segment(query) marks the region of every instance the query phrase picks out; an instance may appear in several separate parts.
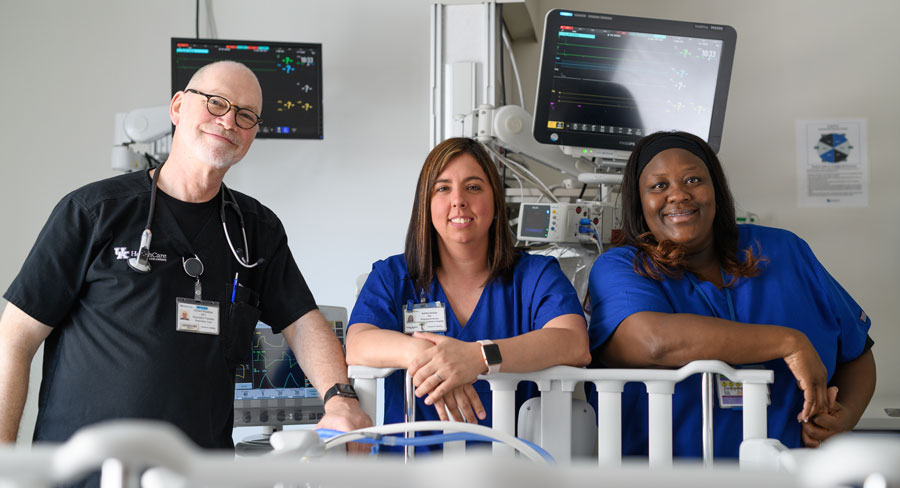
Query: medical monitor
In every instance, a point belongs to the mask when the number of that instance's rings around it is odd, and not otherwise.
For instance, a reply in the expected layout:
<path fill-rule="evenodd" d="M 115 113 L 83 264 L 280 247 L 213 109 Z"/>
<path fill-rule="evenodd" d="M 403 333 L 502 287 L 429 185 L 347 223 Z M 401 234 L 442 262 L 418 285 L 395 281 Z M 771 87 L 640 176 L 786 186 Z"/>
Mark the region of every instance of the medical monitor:
<path fill-rule="evenodd" d="M 172 93 L 183 90 L 194 73 L 201 67 L 212 62 L 223 60 L 238 61 L 248 66 L 256 75 L 262 87 L 263 99 L 261 118 L 263 122 L 258 129 L 257 138 L 283 139 L 323 139 L 322 82 L 322 45 L 315 43 L 304 43 L 178 38 L 171 39 L 172 79 Z"/>
<path fill-rule="evenodd" d="M 268 325 L 260 322 L 255 329 L 246 361 L 235 369 L 234 427 L 267 426 L 278 428 L 285 425 L 317 423 L 324 414 L 324 408 L 318 393 L 306 377 L 283 335 L 273 333 Z M 331 325 L 343 345 L 347 313 L 346 308 L 319 306 L 319 310 Z"/>
<path fill-rule="evenodd" d="M 656 131 L 682 130 L 705 139 L 716 152 L 720 148 L 727 96 L 736 42 L 736 31 L 730 26 L 580 12 L 555 9 L 546 15 L 533 130 L 534 138 L 540 143 L 591 149 L 578 152 L 625 159 L 640 138 Z"/>

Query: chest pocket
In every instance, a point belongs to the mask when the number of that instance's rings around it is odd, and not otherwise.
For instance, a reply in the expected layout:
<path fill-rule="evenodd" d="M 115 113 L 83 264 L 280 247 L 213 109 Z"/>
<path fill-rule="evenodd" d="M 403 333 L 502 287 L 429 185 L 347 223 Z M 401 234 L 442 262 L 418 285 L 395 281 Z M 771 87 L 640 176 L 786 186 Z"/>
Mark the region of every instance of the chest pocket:
<path fill-rule="evenodd" d="M 223 344 L 225 357 L 230 369 L 250 359 L 251 343 L 253 333 L 262 312 L 258 309 L 259 297 L 256 292 L 244 286 L 239 286 L 236 290 L 233 283 L 227 283 L 225 296 L 230 299 L 234 295 L 234 300 L 228 302 L 224 308 L 224 325 Z"/>

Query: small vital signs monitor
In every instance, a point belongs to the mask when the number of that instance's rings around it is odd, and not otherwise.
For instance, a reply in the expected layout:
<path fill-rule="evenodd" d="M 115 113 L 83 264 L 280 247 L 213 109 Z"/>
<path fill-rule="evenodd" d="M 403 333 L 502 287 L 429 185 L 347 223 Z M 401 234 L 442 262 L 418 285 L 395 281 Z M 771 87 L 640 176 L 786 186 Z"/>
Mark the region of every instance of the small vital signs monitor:
<path fill-rule="evenodd" d="M 324 407 L 316 389 L 311 385 L 282 334 L 274 334 L 269 326 L 259 322 L 254 332 L 247 361 L 237 367 L 235 373 L 234 426 L 267 426 L 278 427 L 295 424 L 316 424 L 324 414 Z M 342 344 L 347 313 L 344 308 L 319 306 L 319 310 L 331 324 Z"/>
<path fill-rule="evenodd" d="M 300 43 L 236 40 L 171 38 L 172 93 L 185 89 L 192 75 L 201 67 L 214 61 L 229 60 L 243 63 L 255 73 L 262 87 L 263 101 L 260 126 L 256 138 L 289 139 L 323 139 L 322 80 L 322 45 L 317 43 Z"/>
<path fill-rule="evenodd" d="M 593 202 L 573 203 L 528 203 L 522 202 L 520 206 L 519 219 L 517 231 L 517 239 L 521 241 L 556 242 L 570 242 L 575 243 L 588 240 L 598 232 L 601 242 L 606 243 L 610 242 L 612 215 L 613 206 L 607 203 Z"/>
<path fill-rule="evenodd" d="M 546 15 L 533 130 L 534 138 L 540 143 L 574 147 L 599 149 L 596 154 L 591 150 L 577 151 L 589 155 L 603 155 L 603 151 L 620 151 L 613 157 L 626 158 L 638 139 L 653 132 L 677 130 L 689 132 L 705 139 L 716 152 L 720 147 L 726 102 L 736 42 L 736 31 L 730 26 L 570 11 L 555 9 Z"/>

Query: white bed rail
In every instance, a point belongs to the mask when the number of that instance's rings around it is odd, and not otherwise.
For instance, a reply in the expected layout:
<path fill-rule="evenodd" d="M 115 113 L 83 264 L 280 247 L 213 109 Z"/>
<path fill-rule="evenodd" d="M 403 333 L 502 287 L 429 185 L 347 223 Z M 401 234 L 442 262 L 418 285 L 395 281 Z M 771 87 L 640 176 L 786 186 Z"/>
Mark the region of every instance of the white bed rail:
<path fill-rule="evenodd" d="M 541 446 L 562 464 L 572 461 L 571 445 L 572 435 L 572 394 L 578 382 L 592 382 L 598 391 L 598 460 L 601 466 L 616 466 L 621 464 L 621 397 L 625 384 L 631 382 L 643 382 L 648 390 L 649 431 L 649 446 L 648 459 L 651 467 L 667 467 L 673 464 L 672 435 L 672 400 L 675 384 L 695 374 L 720 374 L 734 381 L 743 383 L 743 440 L 767 438 L 766 385 L 773 381 L 773 372 L 768 370 L 737 370 L 720 361 L 694 361 L 676 370 L 640 369 L 588 369 L 558 366 L 531 373 L 498 373 L 489 377 L 479 377 L 491 383 L 493 411 L 492 428 L 515 436 L 515 391 L 519 383 L 525 381 L 535 382 L 541 394 Z M 371 368 L 353 365 L 349 367 L 349 375 L 353 380 L 363 408 L 373 419 L 379 400 L 376 382 L 397 370 L 393 368 Z M 513 451 L 507 446 L 495 444 L 493 448 L 495 456 L 510 457 Z M 705 388 L 706 404 L 711 405 L 712 388 Z M 705 424 L 711 439 L 711 417 Z"/>
<path fill-rule="evenodd" d="M 270 486 L 353 487 L 382 488 L 443 487 L 494 488 L 498 486 L 576 488 L 588 486 L 679 487 L 834 487 L 851 485 L 880 486 L 900 486 L 900 437 L 892 435 L 843 434 L 825 442 L 819 449 L 807 450 L 795 472 L 738 471 L 735 465 L 724 463 L 710 470 L 695 465 L 675 466 L 670 470 L 651 470 L 627 462 L 618 467 L 601 467 L 584 464 L 560 465 L 526 462 L 521 459 L 487 459 L 478 454 L 448 459 L 426 458 L 405 466 L 399 458 L 305 456 L 299 453 L 235 459 L 232 452 L 201 450 L 174 427 L 163 422 L 115 420 L 83 428 L 65 444 L 33 446 L 30 450 L 0 445 L 0 487 L 43 488 L 76 481 L 86 473 L 102 469 L 101 487 L 110 488 L 138 486 L 137 474 L 150 467 L 140 478 L 140 484 L 146 488 L 216 487 L 255 488 Z"/>

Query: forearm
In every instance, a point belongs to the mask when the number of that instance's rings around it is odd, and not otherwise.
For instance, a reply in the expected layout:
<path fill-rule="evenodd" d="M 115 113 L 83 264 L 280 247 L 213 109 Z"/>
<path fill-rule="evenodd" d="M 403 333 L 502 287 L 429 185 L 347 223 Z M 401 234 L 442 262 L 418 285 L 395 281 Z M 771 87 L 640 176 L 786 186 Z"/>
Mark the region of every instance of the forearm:
<path fill-rule="evenodd" d="M 16 442 L 18 429 L 27 395 L 31 363 L 37 349 L 52 329 L 30 317 L 12 304 L 7 304 L 0 321 L 0 369 L 3 373 L 0 377 L 0 444 Z"/>
<path fill-rule="evenodd" d="M 575 316 L 583 325 L 579 328 L 547 327 L 514 337 L 493 341 L 499 345 L 503 361 L 501 368 L 501 372 L 528 372 L 535 371 L 558 365 L 582 367 L 590 362 L 589 340 L 583 318 L 579 316 Z"/>
<path fill-rule="evenodd" d="M 331 328 L 319 311 L 315 310 L 308 313 L 282 331 L 306 376 L 322 397 L 334 383 L 348 383 L 347 370 L 344 353 L 339 341 Z"/>
<path fill-rule="evenodd" d="M 0 378 L 0 444 L 16 442 L 19 425 L 27 395 L 30 367 L 30 362 L 20 357 L 16 357 L 4 346 L 0 351 L 0 367 L 4 373 Z"/>
<path fill-rule="evenodd" d="M 639 312 L 628 317 L 619 326 L 602 351 L 604 363 L 611 366 L 638 367 L 678 367 L 695 360 L 713 359 L 735 364 L 755 363 L 785 357 L 798 349 L 801 344 L 808 341 L 802 333 L 793 329 L 776 325 L 746 324 L 712 317 L 689 314 L 673 314 L 650 312 Z"/>
<path fill-rule="evenodd" d="M 430 342 L 412 337 L 397 331 L 382 329 L 370 324 L 358 323 L 349 328 L 347 336 L 347 364 L 362 365 L 373 367 L 408 368 L 411 360 L 421 352 L 433 346 Z"/>
<path fill-rule="evenodd" d="M 847 410 L 854 425 L 858 422 L 869 403 L 874 392 L 876 384 L 876 367 L 873 354 L 871 349 L 850 362 L 837 365 L 831 380 L 830 385 L 838 387 L 837 401 Z"/>

